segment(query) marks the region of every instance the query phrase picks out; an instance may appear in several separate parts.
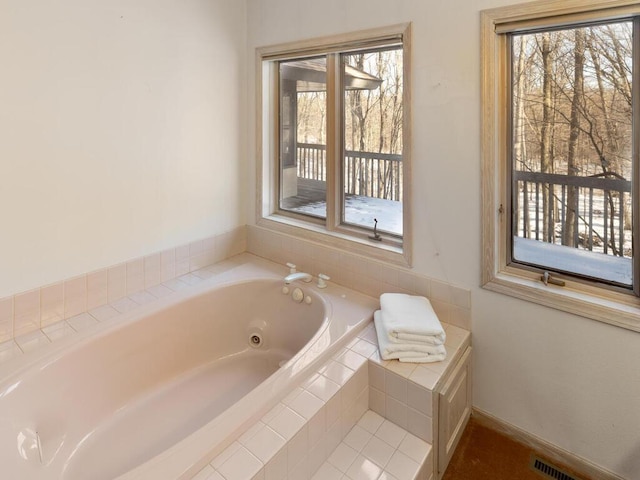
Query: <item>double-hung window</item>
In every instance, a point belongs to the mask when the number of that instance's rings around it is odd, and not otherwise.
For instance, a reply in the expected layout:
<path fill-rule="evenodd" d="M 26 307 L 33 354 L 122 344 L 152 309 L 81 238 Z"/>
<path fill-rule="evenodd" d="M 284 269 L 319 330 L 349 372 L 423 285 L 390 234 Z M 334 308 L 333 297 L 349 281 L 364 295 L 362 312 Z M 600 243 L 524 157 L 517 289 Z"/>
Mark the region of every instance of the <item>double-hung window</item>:
<path fill-rule="evenodd" d="M 409 260 L 409 147 L 409 25 L 401 25 L 387 28 L 258 49 L 259 97 L 258 145 L 260 149 L 258 225 L 362 252 L 374 257 L 406 264 Z"/>
<path fill-rule="evenodd" d="M 570 8 L 562 1 L 526 4 L 484 11 L 482 17 L 483 67 L 483 200 L 484 284 L 488 288 L 640 331 L 640 231 L 638 196 L 640 117 L 639 102 L 640 3 L 624 1 L 606 3 L 588 0 Z"/>

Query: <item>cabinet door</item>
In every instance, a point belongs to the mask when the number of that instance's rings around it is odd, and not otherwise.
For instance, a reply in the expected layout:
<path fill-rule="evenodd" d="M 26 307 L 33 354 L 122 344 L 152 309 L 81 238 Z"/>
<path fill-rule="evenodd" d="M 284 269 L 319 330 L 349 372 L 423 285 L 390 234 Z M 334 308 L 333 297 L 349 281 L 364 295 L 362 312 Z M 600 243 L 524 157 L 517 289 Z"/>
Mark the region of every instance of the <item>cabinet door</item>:
<path fill-rule="evenodd" d="M 442 476 L 450 460 L 470 416 L 471 410 L 471 374 L 470 367 L 471 349 L 469 346 L 440 392 L 439 401 L 438 454 L 438 479 Z"/>

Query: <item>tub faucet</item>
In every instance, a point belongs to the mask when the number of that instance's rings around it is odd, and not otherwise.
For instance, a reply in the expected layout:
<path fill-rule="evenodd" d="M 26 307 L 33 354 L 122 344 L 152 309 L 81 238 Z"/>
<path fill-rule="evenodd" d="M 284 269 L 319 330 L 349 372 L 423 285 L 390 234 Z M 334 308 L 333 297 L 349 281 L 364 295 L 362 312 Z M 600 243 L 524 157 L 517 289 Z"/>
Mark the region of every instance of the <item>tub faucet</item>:
<path fill-rule="evenodd" d="M 291 273 L 284 278 L 284 280 L 285 284 L 289 284 L 294 281 L 301 280 L 307 283 L 311 282 L 313 277 L 310 274 L 301 272 L 296 272 L 298 273 Z"/>

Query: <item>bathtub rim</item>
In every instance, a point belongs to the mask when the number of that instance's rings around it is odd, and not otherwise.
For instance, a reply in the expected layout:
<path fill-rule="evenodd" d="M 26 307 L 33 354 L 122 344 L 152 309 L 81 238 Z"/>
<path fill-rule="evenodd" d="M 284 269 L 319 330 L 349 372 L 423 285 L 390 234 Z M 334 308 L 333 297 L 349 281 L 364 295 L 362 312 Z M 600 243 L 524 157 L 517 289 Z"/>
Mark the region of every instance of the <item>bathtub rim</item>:
<path fill-rule="evenodd" d="M 64 354 L 82 348 L 85 341 L 95 341 L 120 329 L 125 328 L 130 324 L 157 313 L 165 309 L 188 301 L 215 289 L 229 287 L 255 281 L 268 281 L 281 280 L 283 277 L 277 273 L 263 267 L 255 268 L 254 262 L 250 259 L 250 263 L 244 263 L 205 280 L 184 290 L 175 291 L 168 295 L 138 306 L 133 310 L 123 313 L 119 313 L 111 319 L 103 321 L 33 350 L 12 358 L 0 364 L 0 398 L 8 385 L 40 363 L 45 361 L 43 366 L 56 361 Z M 317 291 L 318 297 L 323 297 Z M 255 271 L 244 272 L 249 269 Z"/>
<path fill-rule="evenodd" d="M 221 415 L 171 447 L 119 476 L 118 479 L 146 478 L 158 471 L 164 472 L 167 463 L 173 466 L 173 471 L 168 478 L 187 478 L 196 473 L 237 438 L 238 434 L 256 421 L 299 383 L 302 377 L 344 345 L 370 322 L 373 310 L 368 311 L 371 297 L 336 284 L 325 290 L 318 289 L 314 284 L 300 284 L 301 288 L 315 293 L 324 302 L 324 317 L 318 329 L 307 342 L 279 371 L 284 371 L 299 360 L 318 340 L 328 329 L 335 312 L 330 298 L 345 293 L 368 301 L 356 300 L 357 310 L 367 310 L 367 314 L 353 322 L 347 322 L 346 330 L 337 341 L 332 342 L 330 347 L 287 378 L 282 374 L 276 377 L 279 381 L 264 382 Z M 39 366 L 43 368 L 71 351 L 83 348 L 87 341 L 92 342 L 167 308 L 190 300 L 212 290 L 257 281 L 282 281 L 287 272 L 284 267 L 252 255 L 243 254 L 242 262 L 184 290 L 176 291 L 169 295 L 103 322 L 97 324 L 3 363 L 0 367 L 0 392 L 4 392 L 10 385 L 26 375 L 36 373 Z M 186 440 L 196 441 L 198 437 L 207 438 L 208 442 L 199 454 L 188 453 L 188 460 L 183 460 L 184 451 L 183 444 Z M 254 398 L 260 398 L 260 407 L 240 415 L 241 420 L 227 413 L 231 411 L 243 411 Z M 211 430 L 222 428 L 228 433 L 212 436 Z M 268 393 L 268 401 L 261 397 Z"/>

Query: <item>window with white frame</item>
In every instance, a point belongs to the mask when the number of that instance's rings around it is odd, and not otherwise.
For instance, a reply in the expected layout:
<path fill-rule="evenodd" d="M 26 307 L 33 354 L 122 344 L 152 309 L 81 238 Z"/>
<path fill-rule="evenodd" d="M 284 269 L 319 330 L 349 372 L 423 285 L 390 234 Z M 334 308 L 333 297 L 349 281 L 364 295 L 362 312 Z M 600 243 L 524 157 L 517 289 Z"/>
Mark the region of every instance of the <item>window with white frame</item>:
<path fill-rule="evenodd" d="M 259 82 L 261 111 L 258 143 L 261 147 L 260 183 L 262 187 L 257 224 L 290 233 L 303 230 L 305 236 L 328 237 L 334 242 L 351 242 L 384 259 L 403 258 L 404 263 L 408 262 L 408 233 L 410 229 L 407 202 L 409 198 L 409 72 L 409 25 L 393 27 L 258 49 L 258 70 L 262 77 Z"/>
<path fill-rule="evenodd" d="M 570 9 L 561 1 L 498 8 L 482 12 L 483 68 L 483 239 L 485 250 L 484 281 L 485 287 L 634 329 L 640 329 L 640 272 L 638 258 L 638 138 L 638 72 L 640 4 L 626 1 L 603 3 L 590 0 Z"/>

